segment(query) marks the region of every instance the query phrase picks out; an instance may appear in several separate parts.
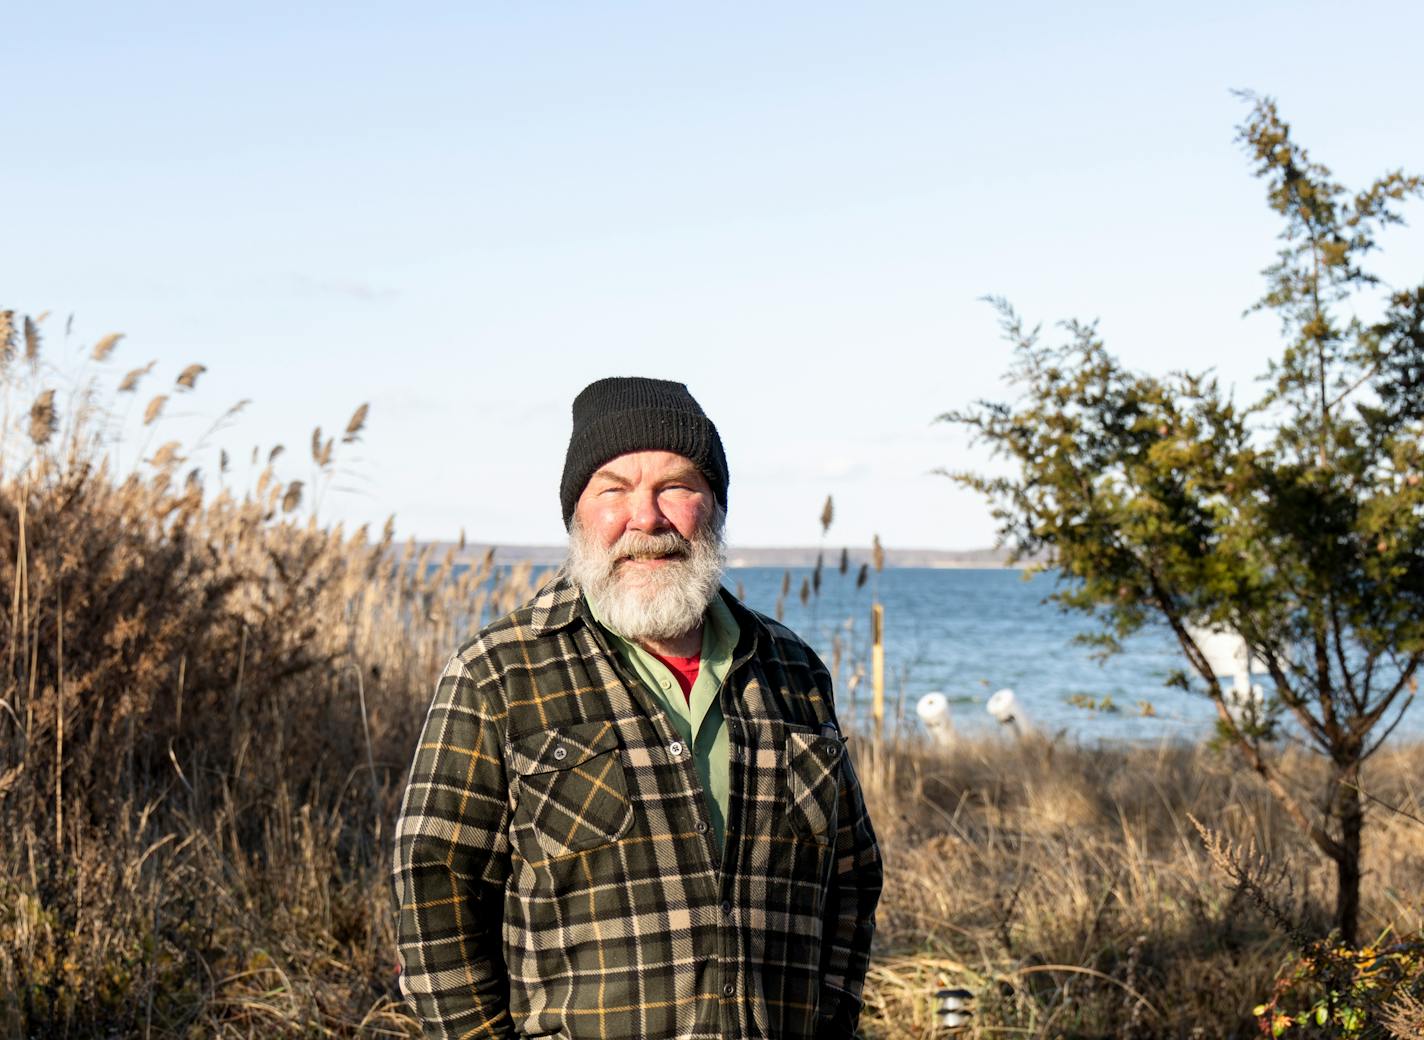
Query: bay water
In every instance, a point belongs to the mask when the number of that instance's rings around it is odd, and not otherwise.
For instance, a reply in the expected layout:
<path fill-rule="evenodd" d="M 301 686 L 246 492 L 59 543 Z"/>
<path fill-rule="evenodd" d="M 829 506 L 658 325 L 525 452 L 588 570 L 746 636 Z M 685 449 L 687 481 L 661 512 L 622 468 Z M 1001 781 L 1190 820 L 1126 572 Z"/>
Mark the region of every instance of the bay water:
<path fill-rule="evenodd" d="M 1202 740 L 1213 734 L 1217 710 L 1204 695 L 1164 685 L 1171 672 L 1188 668 L 1175 639 L 1165 625 L 1145 629 L 1125 640 L 1122 651 L 1100 662 L 1090 647 L 1074 642 L 1075 635 L 1096 631 L 1091 619 L 1046 601 L 1059 580 L 1052 571 L 1027 576 L 1018 569 L 888 568 L 857 589 L 855 569 L 842 576 L 834 567 L 823 569 L 820 592 L 801 603 L 800 589 L 814 577 L 812 568 L 731 567 L 724 583 L 753 608 L 774 617 L 781 598 L 783 621 L 811 644 L 830 668 L 838 656 L 837 709 L 865 726 L 869 717 L 871 604 L 876 596 L 884 608 L 887 733 L 900 721 L 906 732 L 920 727 L 914 706 L 922 695 L 936 690 L 948 697 L 953 727 L 968 735 L 1000 727 L 984 706 L 997 689 L 1010 688 L 1037 730 L 1086 743 L 1121 741 Z M 1415 707 L 1406 716 L 1395 736 L 1424 735 L 1424 713 Z M 859 665 L 865 676 L 851 695 L 849 679 Z M 783 600 L 780 594 L 788 572 L 790 589 Z"/>
<path fill-rule="evenodd" d="M 1164 625 L 1149 626 L 1123 641 L 1122 651 L 1104 659 L 1074 637 L 1097 631 L 1093 621 L 1078 612 L 1066 612 L 1048 600 L 1060 580 L 1052 570 L 1033 574 L 1010 568 L 887 568 L 858 587 L 855 567 L 842 574 L 833 566 L 823 567 L 819 595 L 812 590 L 814 567 L 729 567 L 723 584 L 754 609 L 781 620 L 815 648 L 835 678 L 837 711 L 864 733 L 871 724 L 871 607 L 878 600 L 884 612 L 887 735 L 922 730 L 915 708 L 921 696 L 938 691 L 948 699 L 953 728 L 969 737 L 1001 729 L 985 708 L 995 691 L 1010 688 L 1031 725 L 1043 734 L 1083 743 L 1207 740 L 1215 731 L 1217 711 L 1204 694 L 1165 685 L 1173 671 L 1190 671 L 1174 637 Z M 1415 707 L 1406 716 L 1394 735 L 1408 739 L 1424 738 L 1424 710 Z M 553 569 L 542 564 L 536 571 L 546 577 Z M 803 583 L 809 587 L 804 604 L 800 595 Z"/>

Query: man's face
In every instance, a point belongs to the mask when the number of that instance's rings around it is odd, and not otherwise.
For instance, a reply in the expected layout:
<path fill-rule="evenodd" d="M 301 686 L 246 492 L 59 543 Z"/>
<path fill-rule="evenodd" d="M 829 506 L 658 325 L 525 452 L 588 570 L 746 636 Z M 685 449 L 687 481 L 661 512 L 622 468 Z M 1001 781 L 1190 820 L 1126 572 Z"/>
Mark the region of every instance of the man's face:
<path fill-rule="evenodd" d="M 641 451 L 621 455 L 595 471 L 576 503 L 570 537 L 570 572 L 611 625 L 628 638 L 670 638 L 694 629 L 720 583 L 723 555 L 715 497 L 704 475 L 687 458 L 664 451 Z"/>
<path fill-rule="evenodd" d="M 575 516 L 582 529 L 602 547 L 610 548 L 626 535 L 658 535 L 673 530 L 690 542 L 710 514 L 716 499 L 705 477 L 689 459 L 666 451 L 639 451 L 618 456 L 594 472 L 576 504 Z M 636 556 L 626 562 L 632 566 L 654 568 L 665 564 L 666 557 Z"/>

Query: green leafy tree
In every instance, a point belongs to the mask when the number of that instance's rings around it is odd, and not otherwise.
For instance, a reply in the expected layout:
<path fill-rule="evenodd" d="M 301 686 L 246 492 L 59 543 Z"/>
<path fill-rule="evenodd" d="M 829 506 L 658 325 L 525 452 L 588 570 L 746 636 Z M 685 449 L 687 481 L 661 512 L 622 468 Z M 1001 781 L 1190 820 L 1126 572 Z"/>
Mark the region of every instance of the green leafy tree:
<path fill-rule="evenodd" d="M 1002 542 L 1019 558 L 1046 557 L 1062 574 L 1055 600 L 1099 619 L 1095 641 L 1109 654 L 1124 636 L 1152 622 L 1169 625 L 1189 665 L 1174 680 L 1214 700 L 1222 733 L 1337 869 L 1337 928 L 1352 943 L 1358 928 L 1362 827 L 1361 766 L 1385 741 L 1413 699 L 1424 648 L 1424 486 L 1421 482 L 1421 435 L 1424 431 L 1424 287 L 1392 292 L 1365 266 L 1384 227 L 1401 222 L 1399 203 L 1424 188 L 1424 179 L 1393 171 L 1352 195 L 1291 138 L 1272 100 L 1245 95 L 1253 108 L 1237 133 L 1284 224 L 1277 261 L 1264 272 L 1269 289 L 1254 307 L 1279 314 L 1286 346 L 1264 376 L 1264 393 L 1241 406 L 1207 373 L 1143 374 L 1124 368 L 1105 348 L 1093 325 L 1070 322 L 1060 345 L 1045 345 L 1002 300 L 994 300 L 1015 353 L 1008 378 L 1020 394 L 1012 402 L 986 402 L 943 415 L 1011 462 L 1010 475 L 948 474 L 990 498 Z M 1209 664 L 1198 633 L 1205 627 L 1238 632 L 1269 673 L 1267 712 L 1242 719 Z M 1324 791 L 1304 792 L 1282 775 L 1267 736 L 1283 716 L 1328 765 Z M 1360 304 L 1375 304 L 1376 320 L 1359 317 Z"/>

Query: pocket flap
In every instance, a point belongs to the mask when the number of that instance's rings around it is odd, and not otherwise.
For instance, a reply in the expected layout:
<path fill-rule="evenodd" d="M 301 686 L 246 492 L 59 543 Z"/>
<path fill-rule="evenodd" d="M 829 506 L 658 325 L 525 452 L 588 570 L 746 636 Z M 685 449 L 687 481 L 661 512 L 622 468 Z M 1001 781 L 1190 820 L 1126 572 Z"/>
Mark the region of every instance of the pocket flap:
<path fill-rule="evenodd" d="M 526 775 L 572 768 L 599 754 L 617 748 L 619 744 L 616 726 L 612 720 L 571 724 L 527 735 L 512 742 L 510 766 L 515 773 Z"/>
<path fill-rule="evenodd" d="M 793 770 L 799 772 L 808 784 L 813 785 L 835 773 L 838 762 L 844 750 L 844 742 L 840 737 L 817 732 L 803 732 L 791 730 L 787 733 L 787 744 L 788 760 Z"/>

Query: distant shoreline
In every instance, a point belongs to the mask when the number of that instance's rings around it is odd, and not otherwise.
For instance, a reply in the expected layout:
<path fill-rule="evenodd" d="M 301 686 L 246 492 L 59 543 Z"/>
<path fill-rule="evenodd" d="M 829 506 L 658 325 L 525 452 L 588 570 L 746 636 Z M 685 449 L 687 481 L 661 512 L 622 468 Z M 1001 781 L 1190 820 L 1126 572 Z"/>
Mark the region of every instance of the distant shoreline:
<path fill-rule="evenodd" d="M 986 569 L 1022 569 L 1027 563 L 1010 563 L 1006 549 L 941 550 L 913 549 L 886 549 L 885 567 L 890 568 Z M 728 567 L 765 567 L 814 568 L 819 554 L 825 568 L 839 569 L 842 550 L 840 546 L 829 545 L 824 548 L 799 546 L 775 547 L 729 547 Z M 558 565 L 566 555 L 565 546 L 529 545 L 491 545 L 487 543 L 467 543 L 462 551 L 452 542 L 418 543 L 418 552 L 430 547 L 433 557 L 440 558 L 449 550 L 454 549 L 456 562 L 472 563 L 481 559 L 493 548 L 495 563 L 506 565 L 529 561 L 537 566 Z M 864 564 L 871 562 L 871 550 L 863 547 L 846 547 L 847 568 L 857 570 Z"/>

